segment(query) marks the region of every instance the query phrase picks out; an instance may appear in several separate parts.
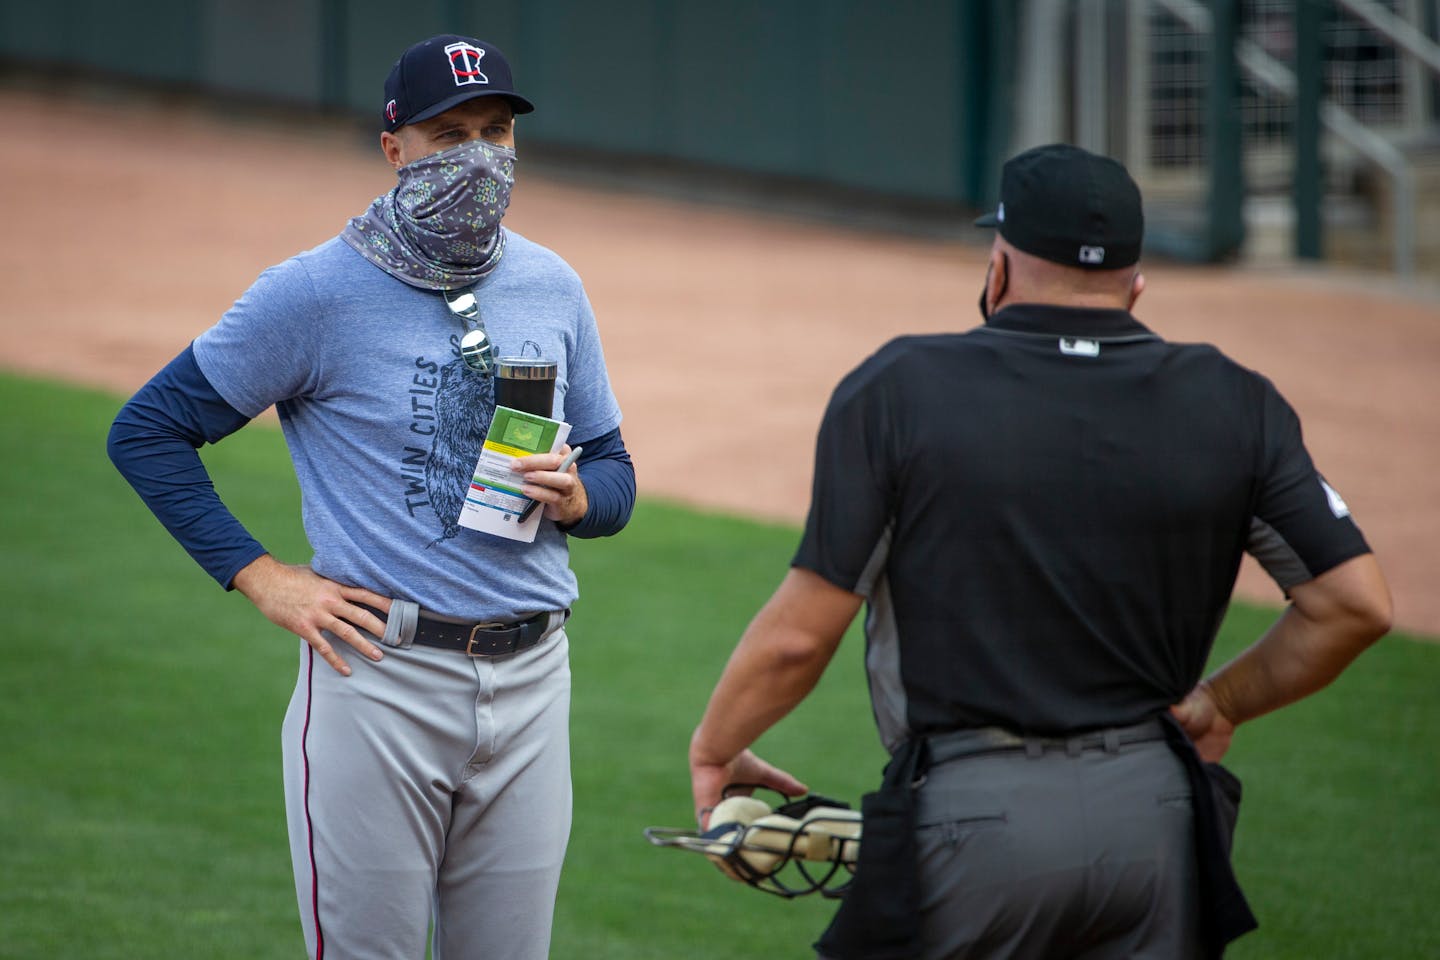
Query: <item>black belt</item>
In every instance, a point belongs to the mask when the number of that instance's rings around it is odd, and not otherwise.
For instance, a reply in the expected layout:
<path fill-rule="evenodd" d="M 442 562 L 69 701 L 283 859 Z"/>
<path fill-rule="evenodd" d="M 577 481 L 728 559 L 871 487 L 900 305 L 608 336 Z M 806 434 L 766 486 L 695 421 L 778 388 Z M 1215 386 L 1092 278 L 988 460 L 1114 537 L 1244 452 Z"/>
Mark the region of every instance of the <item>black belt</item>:
<path fill-rule="evenodd" d="M 457 623 L 418 616 L 413 639 L 415 644 L 463 652 L 473 657 L 490 657 L 511 654 L 533 647 L 547 636 L 552 612 L 543 611 L 525 620 L 508 623 L 495 622 Z M 386 617 L 378 610 L 368 608 L 384 621 Z M 563 622 L 568 611 L 559 614 Z"/>
<path fill-rule="evenodd" d="M 1152 719 L 1128 726 L 1104 729 L 1063 737 L 1026 736 L 998 727 L 964 729 L 926 737 L 931 765 L 964 757 L 989 753 L 1024 750 L 1033 755 L 1052 749 L 1063 750 L 1073 755 L 1087 749 L 1117 749 L 1122 745 L 1164 739 L 1165 734 L 1159 720 Z"/>

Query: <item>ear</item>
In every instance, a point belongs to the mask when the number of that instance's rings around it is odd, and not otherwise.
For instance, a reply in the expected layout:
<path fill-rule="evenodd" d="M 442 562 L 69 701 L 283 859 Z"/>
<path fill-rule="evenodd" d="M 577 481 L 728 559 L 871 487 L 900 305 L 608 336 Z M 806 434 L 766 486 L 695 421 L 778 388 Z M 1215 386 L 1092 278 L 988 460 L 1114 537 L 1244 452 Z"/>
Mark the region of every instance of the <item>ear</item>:
<path fill-rule="evenodd" d="M 403 154 L 403 148 L 399 137 L 389 131 L 385 131 L 380 134 L 381 149 L 387 160 L 393 168 L 397 169 L 404 165 L 402 160 Z"/>
<path fill-rule="evenodd" d="M 1132 282 L 1128 305 L 1127 309 L 1132 310 L 1146 287 L 1146 280 L 1144 275 L 1137 270 Z"/>
<path fill-rule="evenodd" d="M 1008 279 L 1009 259 L 997 244 L 992 249 L 987 278 L 985 294 L 989 308 L 992 313 L 999 309 L 1000 301 L 1008 289 Z"/>

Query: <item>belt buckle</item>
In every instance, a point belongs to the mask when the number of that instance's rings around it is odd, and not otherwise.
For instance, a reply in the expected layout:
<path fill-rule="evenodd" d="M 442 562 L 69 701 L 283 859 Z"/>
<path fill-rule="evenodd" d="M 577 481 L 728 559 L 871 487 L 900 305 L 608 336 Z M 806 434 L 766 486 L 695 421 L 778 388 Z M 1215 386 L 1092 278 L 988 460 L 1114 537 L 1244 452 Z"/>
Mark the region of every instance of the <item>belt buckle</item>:
<path fill-rule="evenodd" d="M 472 626 L 465 650 L 466 654 L 472 657 L 493 655 L 485 652 L 477 652 L 473 650 L 478 631 L 504 627 L 505 623 L 498 622 L 487 622 L 477 623 Z"/>

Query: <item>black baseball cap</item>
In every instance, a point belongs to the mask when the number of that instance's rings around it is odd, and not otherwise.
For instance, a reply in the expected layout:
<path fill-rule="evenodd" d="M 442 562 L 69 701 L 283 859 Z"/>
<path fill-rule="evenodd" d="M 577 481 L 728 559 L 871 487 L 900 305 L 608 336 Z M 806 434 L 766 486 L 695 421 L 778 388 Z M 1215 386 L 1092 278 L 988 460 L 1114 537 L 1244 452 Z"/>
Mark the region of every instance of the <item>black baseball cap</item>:
<path fill-rule="evenodd" d="M 1090 269 L 1117 269 L 1135 264 L 1140 258 L 1144 226 L 1141 197 L 1138 186 L 1119 162 L 1071 145 L 1053 144 L 1029 149 L 1008 160 L 1002 168 L 999 208 L 975 221 L 978 227 L 998 227 L 1001 236 L 1019 250 L 1059 264 Z"/>
<path fill-rule="evenodd" d="M 502 52 L 495 47 L 477 39 L 445 33 L 417 43 L 405 51 L 392 67 L 384 87 L 385 103 L 381 113 L 384 130 L 392 132 L 404 125 L 432 118 L 470 99 L 487 96 L 502 96 L 508 100 L 517 115 L 534 111 L 532 103 L 514 91 L 510 67 Z"/>

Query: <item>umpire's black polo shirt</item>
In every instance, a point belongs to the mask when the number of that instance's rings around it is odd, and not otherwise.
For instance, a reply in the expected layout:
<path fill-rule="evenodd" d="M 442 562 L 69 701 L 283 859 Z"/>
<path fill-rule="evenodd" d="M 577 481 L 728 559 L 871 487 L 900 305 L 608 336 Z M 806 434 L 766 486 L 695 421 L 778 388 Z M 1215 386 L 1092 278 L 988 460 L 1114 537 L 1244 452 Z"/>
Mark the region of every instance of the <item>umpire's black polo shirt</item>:
<path fill-rule="evenodd" d="M 1123 311 L 1020 304 L 1005 308 L 967 334 L 896 338 L 845 378 L 834 392 L 819 432 L 811 513 L 794 563 L 867 598 L 867 666 L 881 738 L 892 750 L 908 735 L 990 724 L 1041 734 L 1136 722 L 1180 700 L 1199 679 L 1253 528 L 1270 534 L 1272 553 L 1284 554 L 1305 580 L 1369 549 L 1341 500 L 1321 479 L 1303 445 L 1298 417 L 1268 380 L 1228 359 L 1212 346 L 1167 343 Z"/>

